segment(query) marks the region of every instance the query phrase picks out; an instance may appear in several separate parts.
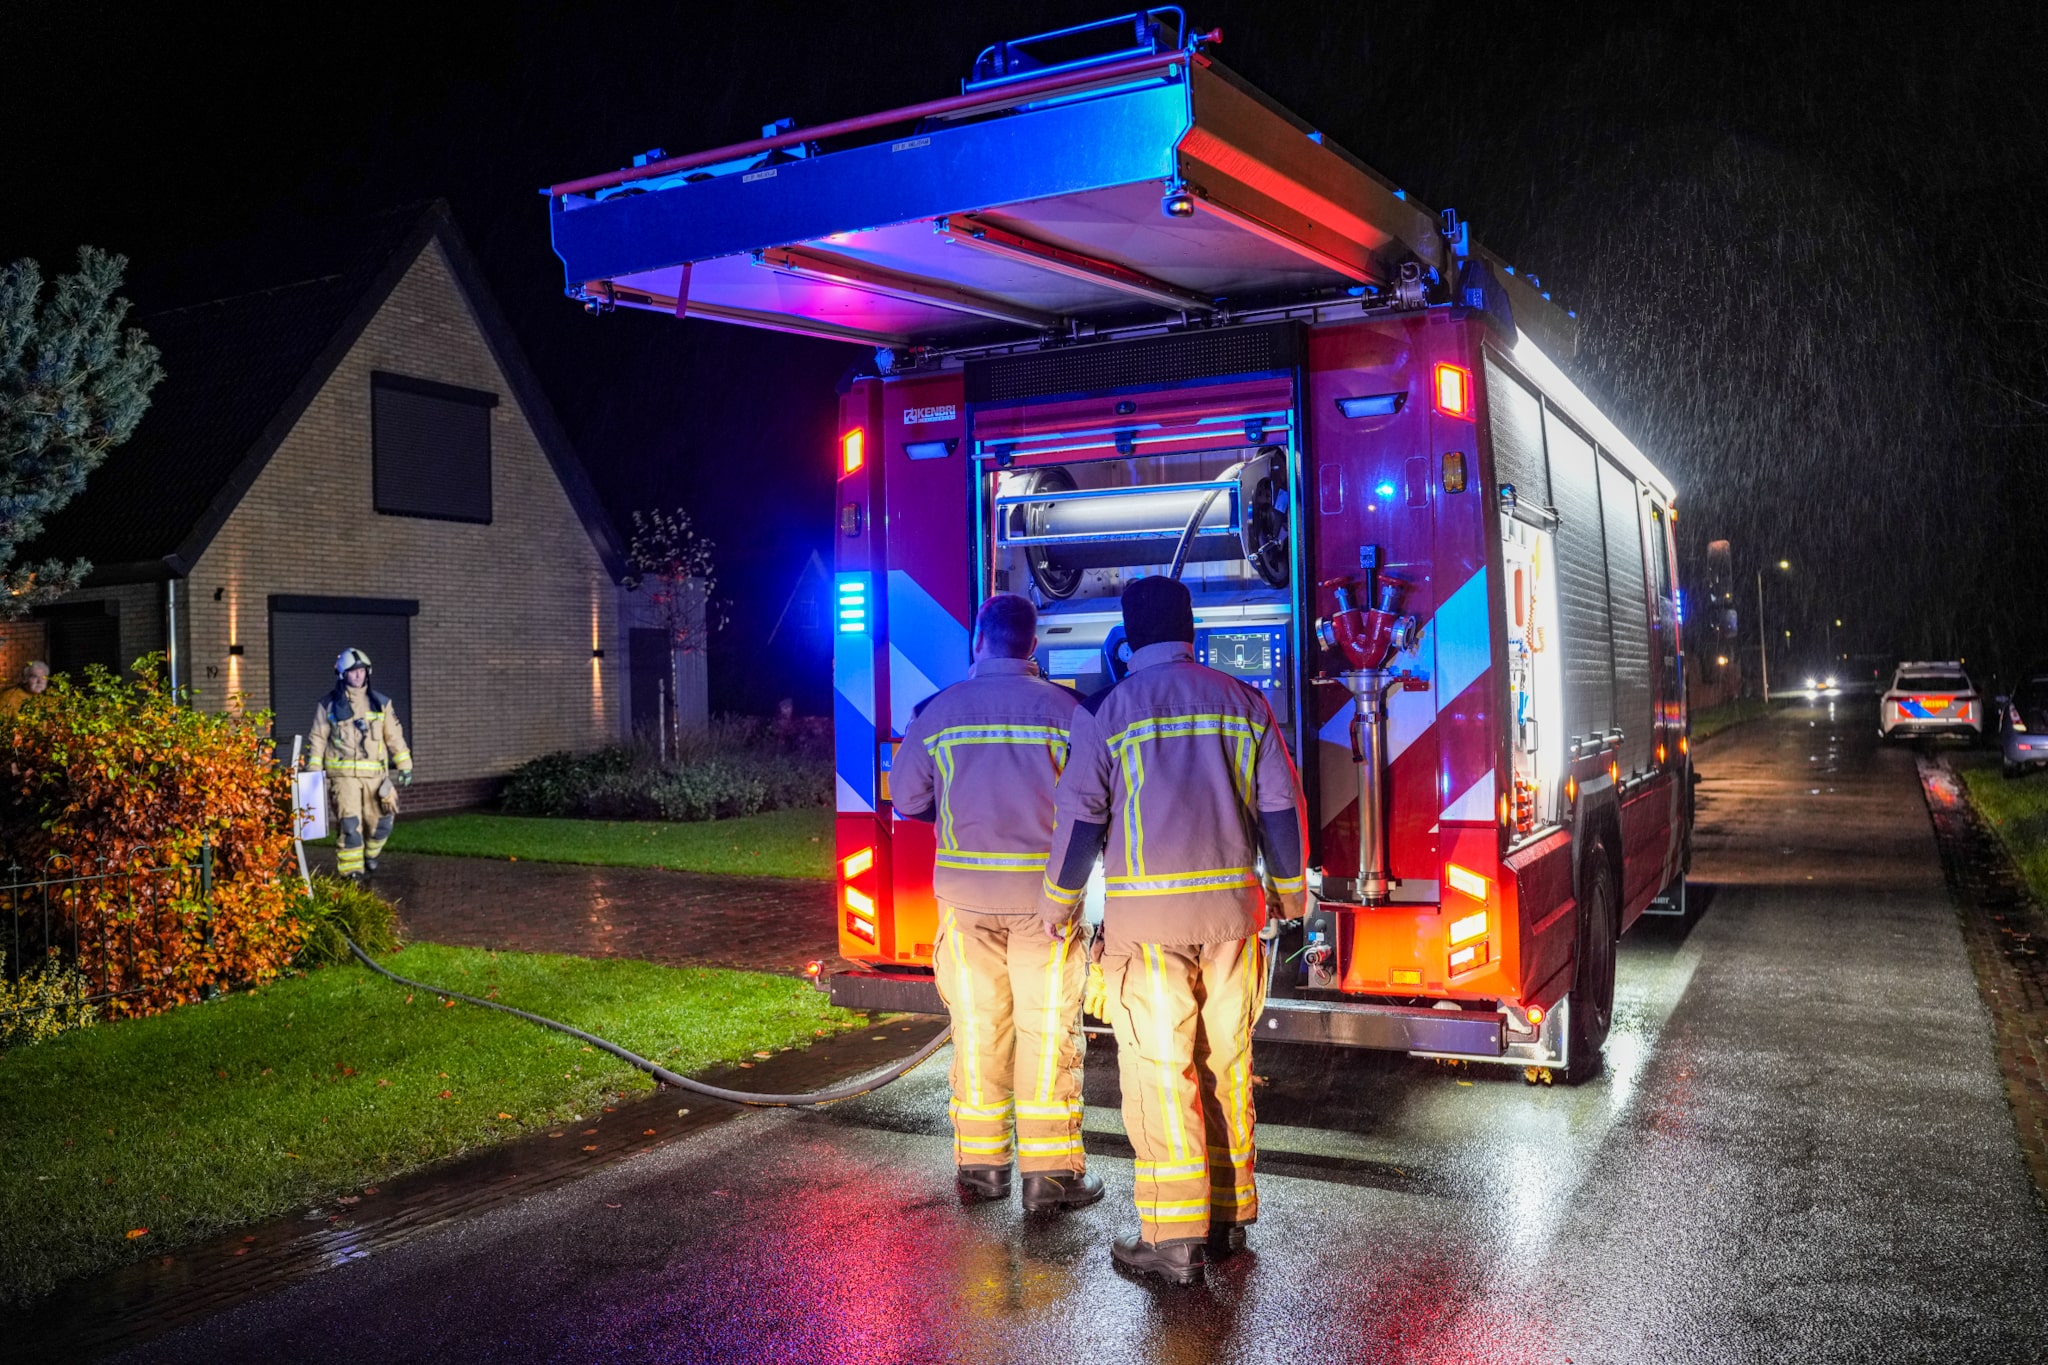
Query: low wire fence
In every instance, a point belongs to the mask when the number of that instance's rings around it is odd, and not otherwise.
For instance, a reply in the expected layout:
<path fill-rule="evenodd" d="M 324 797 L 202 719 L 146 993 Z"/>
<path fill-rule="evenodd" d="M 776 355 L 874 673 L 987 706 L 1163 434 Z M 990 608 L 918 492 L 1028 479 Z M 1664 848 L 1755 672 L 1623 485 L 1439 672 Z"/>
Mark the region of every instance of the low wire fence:
<path fill-rule="evenodd" d="M 210 945 L 215 851 L 206 839 L 195 862 L 168 860 L 156 846 L 138 846 L 119 858 L 75 859 L 59 854 L 34 870 L 12 862 L 0 873 L 0 945 L 5 948 L 4 977 L 9 984 L 54 967 L 77 973 L 86 991 L 70 1003 L 95 1006 L 160 989 L 176 969 L 179 954 L 165 949 L 196 931 L 200 945 Z M 12 1009 L 0 998 L 0 1022 L 48 1007 L 27 1004 Z"/>

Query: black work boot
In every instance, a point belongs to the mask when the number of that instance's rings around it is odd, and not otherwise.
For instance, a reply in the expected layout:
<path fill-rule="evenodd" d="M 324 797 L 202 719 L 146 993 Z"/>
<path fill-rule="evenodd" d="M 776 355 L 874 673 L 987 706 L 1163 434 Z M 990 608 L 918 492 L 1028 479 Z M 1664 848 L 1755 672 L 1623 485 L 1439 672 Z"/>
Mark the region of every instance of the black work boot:
<path fill-rule="evenodd" d="M 1207 1259 L 1212 1263 L 1224 1259 L 1245 1247 L 1247 1224 L 1221 1224 L 1211 1226 L 1205 1244 Z"/>
<path fill-rule="evenodd" d="M 367 874 L 374 874 L 378 869 L 378 862 L 376 858 L 366 858 L 365 869 Z"/>
<path fill-rule="evenodd" d="M 1030 1173 L 1024 1174 L 1021 1201 L 1025 1212 L 1036 1212 L 1079 1208 L 1094 1204 L 1103 1197 L 1104 1187 L 1100 1177 L 1080 1172 L 1063 1171 Z"/>
<path fill-rule="evenodd" d="M 997 1167 L 956 1167 L 956 1187 L 962 1202 L 967 1204 L 1008 1199 L 1011 1191 L 1011 1169 L 1007 1166 Z"/>
<path fill-rule="evenodd" d="M 1177 1284 L 1192 1285 L 1202 1278 L 1206 1258 L 1204 1242 L 1199 1240 L 1179 1240 L 1156 1245 L 1134 1236 L 1116 1239 L 1112 1245 L 1112 1258 L 1121 1267 L 1134 1273 L 1151 1273 Z"/>

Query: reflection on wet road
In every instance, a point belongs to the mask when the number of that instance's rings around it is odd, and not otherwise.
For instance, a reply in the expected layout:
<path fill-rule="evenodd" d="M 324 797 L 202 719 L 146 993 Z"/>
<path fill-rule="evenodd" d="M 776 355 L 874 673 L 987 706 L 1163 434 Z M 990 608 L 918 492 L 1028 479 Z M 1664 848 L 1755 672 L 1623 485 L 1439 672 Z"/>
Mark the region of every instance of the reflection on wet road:
<path fill-rule="evenodd" d="M 2025 1176 L 1908 752 L 1879 749 L 1868 703 L 1836 702 L 1740 728 L 1700 747 L 1702 832 L 1695 875 L 1707 905 L 1691 928 L 1647 920 L 1626 938 L 1606 1074 L 1577 1089 L 1529 1087 L 1516 1072 L 1327 1050 L 1259 1052 L 1262 1217 L 1251 1247 L 1184 1291 L 1131 1282 L 1110 1268 L 1105 1243 L 1135 1223 L 1109 1049 L 1091 1053 L 1086 1140 L 1112 1198 L 1068 1218 L 1024 1218 L 1013 1205 L 960 1210 L 951 1199 L 942 1066 L 824 1114 L 762 1113 L 314 1280 L 144 1348 L 135 1358 L 181 1360 L 329 1355 L 400 1359 L 959 1361 L 1847 1361 L 2048 1360 L 2048 1227 Z"/>

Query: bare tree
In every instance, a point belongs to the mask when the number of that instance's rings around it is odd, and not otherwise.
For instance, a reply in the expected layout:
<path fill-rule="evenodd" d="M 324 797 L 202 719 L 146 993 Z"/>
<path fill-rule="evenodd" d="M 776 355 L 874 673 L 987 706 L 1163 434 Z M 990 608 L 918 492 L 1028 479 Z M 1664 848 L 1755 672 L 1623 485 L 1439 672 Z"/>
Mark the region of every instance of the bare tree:
<path fill-rule="evenodd" d="M 667 695 L 663 708 L 663 734 L 673 733 L 677 722 L 678 658 L 707 652 L 710 636 L 727 624 L 726 603 L 716 596 L 715 543 L 697 533 L 686 510 L 634 511 L 628 557 L 635 576 L 630 586 L 644 594 L 651 620 L 667 636 Z"/>

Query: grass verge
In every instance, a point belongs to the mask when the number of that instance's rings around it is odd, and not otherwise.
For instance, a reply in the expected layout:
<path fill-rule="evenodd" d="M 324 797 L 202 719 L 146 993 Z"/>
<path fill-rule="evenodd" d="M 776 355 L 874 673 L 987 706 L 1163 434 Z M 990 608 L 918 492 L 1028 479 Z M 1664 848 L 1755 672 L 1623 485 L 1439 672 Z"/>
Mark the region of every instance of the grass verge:
<path fill-rule="evenodd" d="M 706 873 L 828 879 L 831 873 L 833 812 L 828 809 L 790 809 L 734 819 L 693 823 L 613 821 L 475 813 L 399 821 L 389 846 L 396 851 L 601 865 L 647 867 Z"/>
<path fill-rule="evenodd" d="M 2008 780 L 2000 774 L 2000 758 L 1996 753 L 1976 752 L 1956 756 L 1951 762 L 1979 813 L 1990 825 L 2015 862 L 2038 902 L 2048 905 L 2048 776 L 2031 776 Z"/>
<path fill-rule="evenodd" d="M 1767 715 L 1768 707 L 1762 700 L 1753 698 L 1739 698 L 1718 706 L 1690 712 L 1688 735 L 1696 743 L 1734 726 Z"/>
<path fill-rule="evenodd" d="M 9 1168 L 0 1185 L 0 1304 L 26 1304 L 60 1282 L 337 1195 L 401 1172 L 590 1113 L 609 1096 L 651 1090 L 652 1080 L 603 1052 L 503 1014 L 408 991 L 356 967 L 331 967 L 247 993 L 146 1018 L 104 1024 L 0 1055 L 0 1144 Z M 744 972 L 421 945 L 386 959 L 397 972 L 521 1006 L 587 1028 L 685 1073 L 763 1050 L 796 1046 L 863 1021 L 797 980 Z"/>

